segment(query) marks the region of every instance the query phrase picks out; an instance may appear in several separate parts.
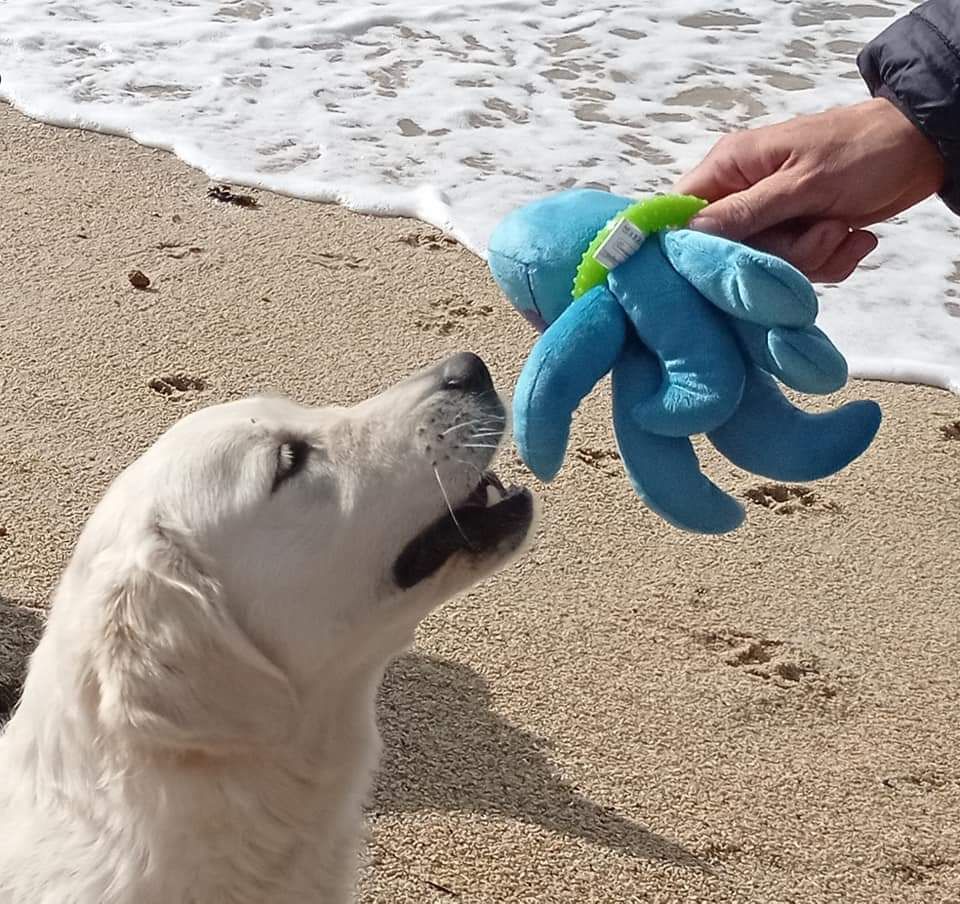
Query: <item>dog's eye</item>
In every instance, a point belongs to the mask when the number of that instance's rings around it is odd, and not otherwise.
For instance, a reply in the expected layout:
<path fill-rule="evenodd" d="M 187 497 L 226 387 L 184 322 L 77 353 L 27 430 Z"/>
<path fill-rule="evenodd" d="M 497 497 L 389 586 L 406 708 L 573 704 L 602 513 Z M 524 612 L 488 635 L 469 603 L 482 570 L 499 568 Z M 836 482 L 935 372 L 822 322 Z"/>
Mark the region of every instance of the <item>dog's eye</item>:
<path fill-rule="evenodd" d="M 309 444 L 302 440 L 292 440 L 282 443 L 278 448 L 275 476 L 271 492 L 275 491 L 286 481 L 297 474 L 305 466 L 309 453 Z"/>

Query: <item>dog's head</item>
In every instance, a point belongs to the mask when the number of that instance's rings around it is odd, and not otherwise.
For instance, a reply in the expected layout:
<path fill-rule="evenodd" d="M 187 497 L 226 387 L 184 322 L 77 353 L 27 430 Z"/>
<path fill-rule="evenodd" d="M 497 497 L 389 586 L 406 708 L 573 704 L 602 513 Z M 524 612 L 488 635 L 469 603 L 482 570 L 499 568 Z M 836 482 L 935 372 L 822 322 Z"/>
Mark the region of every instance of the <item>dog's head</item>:
<path fill-rule="evenodd" d="M 206 408 L 179 421 L 115 481 L 87 525 L 61 591 L 64 603 L 77 630 L 92 631 L 89 675 L 98 715 L 108 728 L 124 729 L 151 743 L 209 749 L 276 742 L 293 730 L 298 701 L 352 673 L 376 677 L 389 658 L 409 643 L 417 622 L 438 604 L 506 564 L 526 542 L 534 519 L 534 501 L 527 489 L 505 489 L 488 469 L 506 430 L 506 413 L 483 362 L 463 353 L 352 408 L 305 408 L 281 398 L 257 398 Z"/>

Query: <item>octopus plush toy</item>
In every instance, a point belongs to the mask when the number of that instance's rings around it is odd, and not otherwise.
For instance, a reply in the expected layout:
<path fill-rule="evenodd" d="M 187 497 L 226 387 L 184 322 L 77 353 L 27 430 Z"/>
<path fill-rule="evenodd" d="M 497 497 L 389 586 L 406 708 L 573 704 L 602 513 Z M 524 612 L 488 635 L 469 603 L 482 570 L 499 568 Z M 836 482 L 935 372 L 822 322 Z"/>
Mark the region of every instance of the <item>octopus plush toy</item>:
<path fill-rule="evenodd" d="M 506 216 L 491 237 L 488 260 L 494 277 L 514 306 L 543 333 L 522 370 L 514 396 L 514 433 L 522 459 L 540 480 L 551 481 L 564 460 L 573 412 L 598 381 L 612 370 L 614 431 L 629 480 L 646 505 L 670 523 L 688 531 L 715 534 L 737 529 L 744 517 L 744 508 L 703 474 L 689 437 L 703 433 L 722 455 L 742 469 L 778 481 L 800 482 L 823 478 L 844 468 L 868 448 L 880 425 L 880 408 L 872 401 L 855 401 L 823 414 L 804 413 L 785 398 L 776 381 L 804 393 L 826 394 L 847 383 L 847 362 L 823 332 L 814 325 L 819 308 L 813 287 L 799 271 L 780 259 L 744 245 L 683 228 L 706 202 L 687 196 L 660 196 L 638 203 L 600 190 L 571 190 L 532 203 Z"/>

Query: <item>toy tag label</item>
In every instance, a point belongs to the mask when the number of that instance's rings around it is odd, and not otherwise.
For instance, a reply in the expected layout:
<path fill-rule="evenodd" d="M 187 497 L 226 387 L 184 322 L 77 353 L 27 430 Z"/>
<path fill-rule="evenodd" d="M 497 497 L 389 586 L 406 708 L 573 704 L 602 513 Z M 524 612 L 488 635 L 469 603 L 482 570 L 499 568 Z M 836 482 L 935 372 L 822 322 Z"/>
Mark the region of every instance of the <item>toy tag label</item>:
<path fill-rule="evenodd" d="M 646 237 L 644 232 L 628 220 L 622 218 L 611 231 L 594 253 L 594 259 L 608 270 L 612 270 L 633 256 L 640 248 Z"/>

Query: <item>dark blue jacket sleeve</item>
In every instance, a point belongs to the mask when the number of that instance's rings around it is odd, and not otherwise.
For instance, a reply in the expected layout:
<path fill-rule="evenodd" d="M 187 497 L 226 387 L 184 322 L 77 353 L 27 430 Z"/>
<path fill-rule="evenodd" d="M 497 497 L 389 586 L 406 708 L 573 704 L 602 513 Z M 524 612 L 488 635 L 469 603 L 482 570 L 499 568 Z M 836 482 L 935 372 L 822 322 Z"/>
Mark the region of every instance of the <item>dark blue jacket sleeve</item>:
<path fill-rule="evenodd" d="M 891 25 L 861 51 L 857 63 L 872 95 L 883 97 L 895 104 L 938 148 L 947 164 L 947 178 L 940 195 L 953 212 L 960 214 L 960 0 L 928 0 Z"/>

